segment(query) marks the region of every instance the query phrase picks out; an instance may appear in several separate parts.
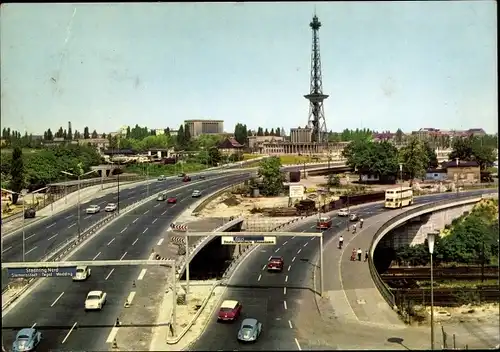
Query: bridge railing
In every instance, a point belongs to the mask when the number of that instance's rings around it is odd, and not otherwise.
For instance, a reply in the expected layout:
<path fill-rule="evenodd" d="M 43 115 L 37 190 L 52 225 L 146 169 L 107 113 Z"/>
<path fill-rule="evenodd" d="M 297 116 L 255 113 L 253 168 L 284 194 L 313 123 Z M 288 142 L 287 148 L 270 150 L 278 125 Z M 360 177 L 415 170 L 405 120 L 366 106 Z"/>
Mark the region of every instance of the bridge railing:
<path fill-rule="evenodd" d="M 384 235 L 395 227 L 397 223 L 406 218 L 412 217 L 413 214 L 422 214 L 423 211 L 441 207 L 448 204 L 451 206 L 455 203 L 469 200 L 472 201 L 476 200 L 481 197 L 476 195 L 472 196 L 461 196 L 461 195 L 456 198 L 444 200 L 432 203 L 428 203 L 399 214 L 381 226 L 372 238 L 369 249 L 370 253 L 368 260 L 369 268 L 371 276 L 376 286 L 383 297 L 390 306 L 395 310 L 397 310 L 396 301 L 395 297 L 388 286 L 385 283 L 374 265 L 373 256 L 375 248 L 379 241 Z"/>

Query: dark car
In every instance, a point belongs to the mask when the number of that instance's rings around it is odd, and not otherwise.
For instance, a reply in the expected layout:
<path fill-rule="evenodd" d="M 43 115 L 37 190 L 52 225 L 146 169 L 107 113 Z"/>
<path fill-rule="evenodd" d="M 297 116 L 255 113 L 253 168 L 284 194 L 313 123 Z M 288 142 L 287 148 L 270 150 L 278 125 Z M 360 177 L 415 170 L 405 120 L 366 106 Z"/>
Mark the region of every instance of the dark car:
<path fill-rule="evenodd" d="M 283 257 L 271 257 L 267 265 L 267 270 L 270 271 L 282 271 L 284 266 L 284 262 Z"/>
<path fill-rule="evenodd" d="M 186 175 L 187 176 L 184 176 L 182 181 L 184 182 L 188 182 L 191 181 L 191 177 Z"/>
<path fill-rule="evenodd" d="M 31 218 L 35 218 L 36 214 L 36 210 L 33 208 L 28 208 L 30 209 L 26 209 L 24 213 L 24 218 L 26 219 Z"/>

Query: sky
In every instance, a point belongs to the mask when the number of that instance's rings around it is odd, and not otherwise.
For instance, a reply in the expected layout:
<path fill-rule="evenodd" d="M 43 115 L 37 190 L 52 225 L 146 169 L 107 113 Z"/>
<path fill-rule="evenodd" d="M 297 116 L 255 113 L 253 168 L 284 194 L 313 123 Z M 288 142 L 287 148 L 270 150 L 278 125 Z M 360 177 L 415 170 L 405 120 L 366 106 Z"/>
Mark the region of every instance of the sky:
<path fill-rule="evenodd" d="M 3 126 L 39 135 L 49 127 L 54 131 L 71 121 L 73 130 L 83 131 L 84 125 L 103 134 L 119 130 L 120 126 L 137 124 L 151 128 L 176 128 L 186 119 L 224 119 L 224 130 L 232 132 L 236 123 L 246 124 L 250 129 L 304 127 L 308 121 L 309 102 L 302 96 L 309 93 L 312 34 L 309 24 L 315 11 L 321 22 L 320 40 L 324 93 L 330 95 L 324 105 L 327 129 L 337 131 L 345 129 L 365 128 L 380 131 L 401 129 L 406 132 L 426 127 L 449 129 L 483 128 L 489 133 L 498 132 L 496 1 L 410 1 L 404 2 L 185 3 L 69 4 L 2 4 L 0 13 L 1 73 L 1 122 Z"/>

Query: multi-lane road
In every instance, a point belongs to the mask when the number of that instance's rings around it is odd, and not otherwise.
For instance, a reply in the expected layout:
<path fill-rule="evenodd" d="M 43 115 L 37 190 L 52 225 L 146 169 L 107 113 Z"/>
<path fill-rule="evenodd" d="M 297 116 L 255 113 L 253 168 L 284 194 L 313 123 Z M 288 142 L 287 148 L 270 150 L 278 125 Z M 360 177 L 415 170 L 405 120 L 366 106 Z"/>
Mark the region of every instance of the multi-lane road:
<path fill-rule="evenodd" d="M 231 279 L 222 299 L 234 299 L 240 301 L 244 307 L 240 320 L 232 324 L 217 323 L 215 311 L 211 321 L 202 336 L 190 346 L 190 350 L 289 350 L 312 349 L 330 349 L 336 346 L 318 343 L 321 339 L 317 336 L 309 335 L 304 331 L 307 325 L 322 320 L 313 302 L 314 296 L 313 272 L 316 257 L 319 252 L 319 238 L 293 237 L 278 238 L 276 246 L 259 246 L 243 261 Z M 240 322 L 246 317 L 254 317 L 263 323 L 263 334 L 255 344 L 249 345 L 240 344 L 236 338 Z M 346 231 L 346 218 L 335 219 L 332 228 L 324 232 L 324 242 L 326 243 L 338 234 Z M 360 207 L 355 212 L 365 219 L 387 211 L 379 204 L 369 204 Z M 269 257 L 274 255 L 282 256 L 285 262 L 284 271 L 280 273 L 267 272 L 266 267 Z M 414 204 L 420 204 L 454 198 L 456 194 L 445 193 L 441 195 L 417 197 Z M 316 232 L 315 218 L 295 228 L 291 232 Z M 310 322 L 296 321 L 298 310 L 309 309 Z M 460 194 L 464 196 L 479 195 L 485 191 L 476 191 Z M 325 275 L 336 275 L 326 271 Z"/>

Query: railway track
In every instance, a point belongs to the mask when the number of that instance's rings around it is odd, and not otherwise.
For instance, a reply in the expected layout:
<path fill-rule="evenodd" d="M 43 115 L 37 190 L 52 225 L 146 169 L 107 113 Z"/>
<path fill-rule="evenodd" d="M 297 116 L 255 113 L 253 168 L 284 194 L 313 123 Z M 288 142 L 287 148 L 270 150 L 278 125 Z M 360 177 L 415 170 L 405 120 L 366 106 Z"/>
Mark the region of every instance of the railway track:
<path fill-rule="evenodd" d="M 465 303 L 470 303 L 470 301 L 474 301 L 478 303 L 497 302 L 500 300 L 500 291 L 498 290 L 498 286 L 479 286 L 476 288 L 442 288 L 434 289 L 433 295 L 434 301 L 434 305 L 439 306 L 459 306 Z M 411 301 L 415 304 L 421 304 L 423 305 L 430 304 L 431 296 L 429 288 L 420 288 L 418 289 L 392 289 L 398 306 L 405 301 Z"/>
<path fill-rule="evenodd" d="M 485 266 L 483 272 L 481 267 L 473 266 L 475 267 L 435 268 L 433 271 L 434 280 L 453 279 L 459 280 L 461 279 L 466 280 L 483 279 L 481 278 L 490 279 L 494 279 L 498 277 L 498 266 Z M 389 281 L 405 279 L 424 280 L 430 280 L 430 267 L 416 267 L 414 268 L 390 268 L 385 272 L 380 275 L 384 281 Z"/>

